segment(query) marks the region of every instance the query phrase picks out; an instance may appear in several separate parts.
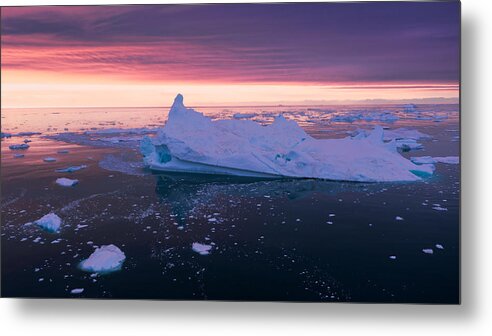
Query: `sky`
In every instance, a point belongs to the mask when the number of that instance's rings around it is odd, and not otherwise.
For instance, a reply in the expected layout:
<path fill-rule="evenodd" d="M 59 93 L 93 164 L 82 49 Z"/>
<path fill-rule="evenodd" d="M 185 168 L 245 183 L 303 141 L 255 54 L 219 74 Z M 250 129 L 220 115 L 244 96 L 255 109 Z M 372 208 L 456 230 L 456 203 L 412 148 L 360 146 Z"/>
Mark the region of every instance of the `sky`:
<path fill-rule="evenodd" d="M 168 106 L 177 93 L 183 93 L 187 101 L 195 105 L 246 105 L 288 103 L 312 104 L 325 102 L 385 99 L 390 101 L 427 99 L 441 97 L 456 101 L 459 94 L 459 1 L 442 2 L 243 4 L 117 6 L 77 6 L 1 7 L 1 107 Z"/>

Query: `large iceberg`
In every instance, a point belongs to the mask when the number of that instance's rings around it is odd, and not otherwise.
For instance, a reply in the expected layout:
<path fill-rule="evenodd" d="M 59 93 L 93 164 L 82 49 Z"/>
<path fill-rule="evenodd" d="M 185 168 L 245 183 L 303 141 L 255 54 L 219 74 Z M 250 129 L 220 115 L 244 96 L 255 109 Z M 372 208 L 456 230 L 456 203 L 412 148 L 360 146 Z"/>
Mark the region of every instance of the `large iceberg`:
<path fill-rule="evenodd" d="M 249 120 L 213 120 L 194 110 L 184 107 L 183 96 L 179 94 L 175 99 L 170 111 L 166 125 L 158 131 L 154 138 L 144 137 L 141 142 L 141 152 L 144 157 L 144 162 L 150 169 L 158 171 L 230 175 L 275 178 L 283 177 L 296 178 L 315 178 L 335 180 L 368 182 L 389 181 L 415 181 L 433 173 L 433 168 L 429 165 L 417 165 L 402 156 L 397 150 L 396 141 L 384 142 L 383 137 L 383 129 L 378 126 L 369 134 L 355 138 L 333 139 L 316 139 L 307 134 L 295 121 L 290 121 L 281 116 L 276 117 L 272 124 L 264 126 Z"/>

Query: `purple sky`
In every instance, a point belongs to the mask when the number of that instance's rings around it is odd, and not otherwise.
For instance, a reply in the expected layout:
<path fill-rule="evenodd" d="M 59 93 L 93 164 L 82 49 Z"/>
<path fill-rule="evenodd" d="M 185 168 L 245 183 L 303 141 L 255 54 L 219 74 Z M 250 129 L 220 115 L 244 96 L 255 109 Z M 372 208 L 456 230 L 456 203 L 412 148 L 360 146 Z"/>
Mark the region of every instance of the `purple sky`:
<path fill-rule="evenodd" d="M 459 79 L 459 2 L 414 2 L 271 4 L 166 5 L 150 6 L 95 6 L 2 8 L 2 70 L 37 70 L 85 73 L 119 74 L 140 79 L 167 81 L 179 80 L 244 83 L 276 83 L 367 84 L 457 84 Z"/>

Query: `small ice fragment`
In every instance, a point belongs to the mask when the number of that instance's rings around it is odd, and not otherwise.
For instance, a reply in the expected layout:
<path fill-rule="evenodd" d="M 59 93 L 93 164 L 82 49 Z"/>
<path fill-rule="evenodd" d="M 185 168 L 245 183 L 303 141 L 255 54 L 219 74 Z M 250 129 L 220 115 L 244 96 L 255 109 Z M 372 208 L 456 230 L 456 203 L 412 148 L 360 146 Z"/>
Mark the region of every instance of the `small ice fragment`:
<path fill-rule="evenodd" d="M 72 294 L 81 294 L 84 290 L 84 288 L 76 288 L 74 289 L 73 289 L 69 292 Z"/>
<path fill-rule="evenodd" d="M 209 217 L 208 222 L 215 222 L 218 220 L 215 218 L 210 218 Z"/>
<path fill-rule="evenodd" d="M 67 150 L 60 150 L 56 152 L 59 154 L 66 154 L 70 152 Z"/>
<path fill-rule="evenodd" d="M 62 221 L 60 217 L 53 213 L 50 213 L 35 221 L 33 222 L 37 225 L 49 232 L 58 232 L 59 229 Z"/>
<path fill-rule="evenodd" d="M 29 148 L 29 145 L 27 144 L 14 144 L 16 145 L 11 145 L 10 144 L 9 149 L 14 150 L 24 150 Z"/>
<path fill-rule="evenodd" d="M 56 162 L 56 158 L 51 157 L 47 157 L 42 160 L 45 162 L 49 162 L 47 163 L 52 162 Z"/>
<path fill-rule="evenodd" d="M 16 158 L 22 158 L 26 155 L 22 154 L 14 154 L 13 157 Z"/>
<path fill-rule="evenodd" d="M 427 254 L 433 254 L 433 249 L 422 249 L 422 253 L 423 252 Z"/>
<path fill-rule="evenodd" d="M 434 246 L 438 249 L 444 249 L 443 245 L 439 244 L 437 244 Z"/>
<path fill-rule="evenodd" d="M 62 178 L 58 178 L 56 181 L 57 184 L 61 186 L 68 187 L 69 187 L 73 186 L 79 182 L 80 181 L 76 179 Z"/>
<path fill-rule="evenodd" d="M 397 259 L 396 255 L 390 255 L 389 258 L 390 259 L 394 260 Z"/>
<path fill-rule="evenodd" d="M 444 207 L 438 206 L 436 206 L 431 209 L 433 209 L 439 211 L 447 211 L 448 209 Z"/>
<path fill-rule="evenodd" d="M 193 251 L 198 253 L 201 255 L 207 255 L 209 254 L 212 247 L 211 245 L 202 244 L 200 243 L 194 242 L 192 245 L 192 249 Z"/>
<path fill-rule="evenodd" d="M 126 258 L 125 254 L 115 245 L 111 244 L 112 245 L 104 245 L 97 249 L 90 255 L 88 259 L 83 260 L 79 265 L 82 270 L 92 273 L 105 273 L 120 270 L 122 265 Z"/>
<path fill-rule="evenodd" d="M 56 172 L 67 173 L 67 172 L 69 173 L 77 171 L 83 169 L 87 167 L 87 165 L 81 165 L 79 166 L 71 166 L 66 168 L 60 169 L 56 169 Z"/>
<path fill-rule="evenodd" d="M 402 217 L 398 216 L 397 217 L 396 215 L 395 220 L 401 221 L 404 220 Z"/>

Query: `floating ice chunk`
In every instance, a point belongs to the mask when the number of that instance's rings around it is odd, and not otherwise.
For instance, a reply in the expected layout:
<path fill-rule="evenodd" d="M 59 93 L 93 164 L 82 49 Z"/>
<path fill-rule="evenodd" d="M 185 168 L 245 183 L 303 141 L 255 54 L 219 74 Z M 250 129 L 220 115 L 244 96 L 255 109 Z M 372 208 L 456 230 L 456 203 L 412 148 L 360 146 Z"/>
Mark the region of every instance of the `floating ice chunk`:
<path fill-rule="evenodd" d="M 10 144 L 9 149 L 14 150 L 24 150 L 29 148 L 30 147 L 29 145 L 24 143 L 25 144 L 17 144 L 11 145 Z"/>
<path fill-rule="evenodd" d="M 106 273 L 118 270 L 120 270 L 123 263 L 126 257 L 124 253 L 115 245 L 111 244 L 112 245 L 105 245 L 98 248 L 86 259 L 79 264 L 80 268 L 85 271 L 93 273 Z"/>
<path fill-rule="evenodd" d="M 404 112 L 409 113 L 411 113 L 416 112 L 417 106 L 414 104 L 407 104 L 403 105 Z"/>
<path fill-rule="evenodd" d="M 436 161 L 433 157 L 429 156 L 424 156 L 420 157 L 411 157 L 410 160 L 416 164 L 420 164 L 418 165 L 425 164 L 435 164 L 436 162 Z"/>
<path fill-rule="evenodd" d="M 397 148 L 401 148 L 403 151 L 407 151 L 421 149 L 423 148 L 423 145 L 415 140 L 413 139 L 397 139 L 396 142 L 396 146 Z"/>
<path fill-rule="evenodd" d="M 13 157 L 16 158 L 22 158 L 26 155 L 22 154 L 14 154 Z"/>
<path fill-rule="evenodd" d="M 141 152 L 144 157 L 144 163 L 151 169 L 159 171 L 246 176 L 271 178 L 286 177 L 368 182 L 391 181 L 418 181 L 434 172 L 428 167 L 416 165 L 396 151 L 394 143 L 387 144 L 383 140 L 383 128 L 377 127 L 367 136 L 356 139 L 315 139 L 310 136 L 294 121 L 278 116 L 271 125 L 264 126 L 249 120 L 213 120 L 183 105 L 183 97 L 178 94 L 169 113 L 166 125 L 158 131 L 154 138 L 144 137 L 141 142 Z"/>
<path fill-rule="evenodd" d="M 440 157 L 422 156 L 424 157 L 411 157 L 411 161 L 418 165 L 425 164 L 445 163 L 448 164 L 459 164 L 459 157 L 456 156 Z"/>
<path fill-rule="evenodd" d="M 233 116 L 234 119 L 246 119 L 251 118 L 256 116 L 256 114 L 252 113 L 235 113 Z"/>
<path fill-rule="evenodd" d="M 435 206 L 431 208 L 438 211 L 448 211 L 448 209 L 444 207 L 439 206 Z"/>
<path fill-rule="evenodd" d="M 84 288 L 75 288 L 71 290 L 70 293 L 73 294 L 80 294 L 84 292 Z"/>
<path fill-rule="evenodd" d="M 433 249 L 429 249 L 431 248 L 427 249 L 422 249 L 422 252 L 426 254 L 433 254 L 434 250 L 433 252 Z"/>
<path fill-rule="evenodd" d="M 396 215 L 395 220 L 402 221 L 405 219 L 401 218 L 403 217 L 397 216 Z"/>
<path fill-rule="evenodd" d="M 12 137 L 12 134 L 10 133 L 0 132 L 0 138 L 8 138 Z"/>
<path fill-rule="evenodd" d="M 79 166 L 71 166 L 66 168 L 60 169 L 56 169 L 56 172 L 66 173 L 67 172 L 69 173 L 77 171 L 83 169 L 87 167 L 87 165 L 81 165 Z"/>
<path fill-rule="evenodd" d="M 69 153 L 69 150 L 60 150 L 56 152 L 59 154 L 65 154 Z"/>
<path fill-rule="evenodd" d="M 37 225 L 49 232 L 58 232 L 62 221 L 61 218 L 54 213 L 50 213 L 35 221 L 33 222 Z"/>
<path fill-rule="evenodd" d="M 193 251 L 198 253 L 201 255 L 207 255 L 209 254 L 212 247 L 211 245 L 202 244 L 197 242 L 194 242 L 192 245 L 192 249 Z"/>
<path fill-rule="evenodd" d="M 68 187 L 69 187 L 73 186 L 79 182 L 80 181 L 76 179 L 62 178 L 58 178 L 56 181 L 57 184 L 61 186 Z"/>
<path fill-rule="evenodd" d="M 437 162 L 449 164 L 459 164 L 459 157 L 457 156 L 450 156 L 446 157 L 434 157 L 434 158 Z"/>
<path fill-rule="evenodd" d="M 437 244 L 434 246 L 438 249 L 442 249 L 440 250 L 444 249 L 443 245 L 439 244 Z"/>
<path fill-rule="evenodd" d="M 51 157 L 47 157 L 42 160 L 45 162 L 56 162 L 56 158 Z"/>
<path fill-rule="evenodd" d="M 394 255 L 390 255 L 392 256 L 389 256 L 389 259 L 395 260 L 398 258 Z"/>
<path fill-rule="evenodd" d="M 17 136 L 24 137 L 26 136 L 39 135 L 43 133 L 37 132 L 20 132 L 14 135 Z"/>

